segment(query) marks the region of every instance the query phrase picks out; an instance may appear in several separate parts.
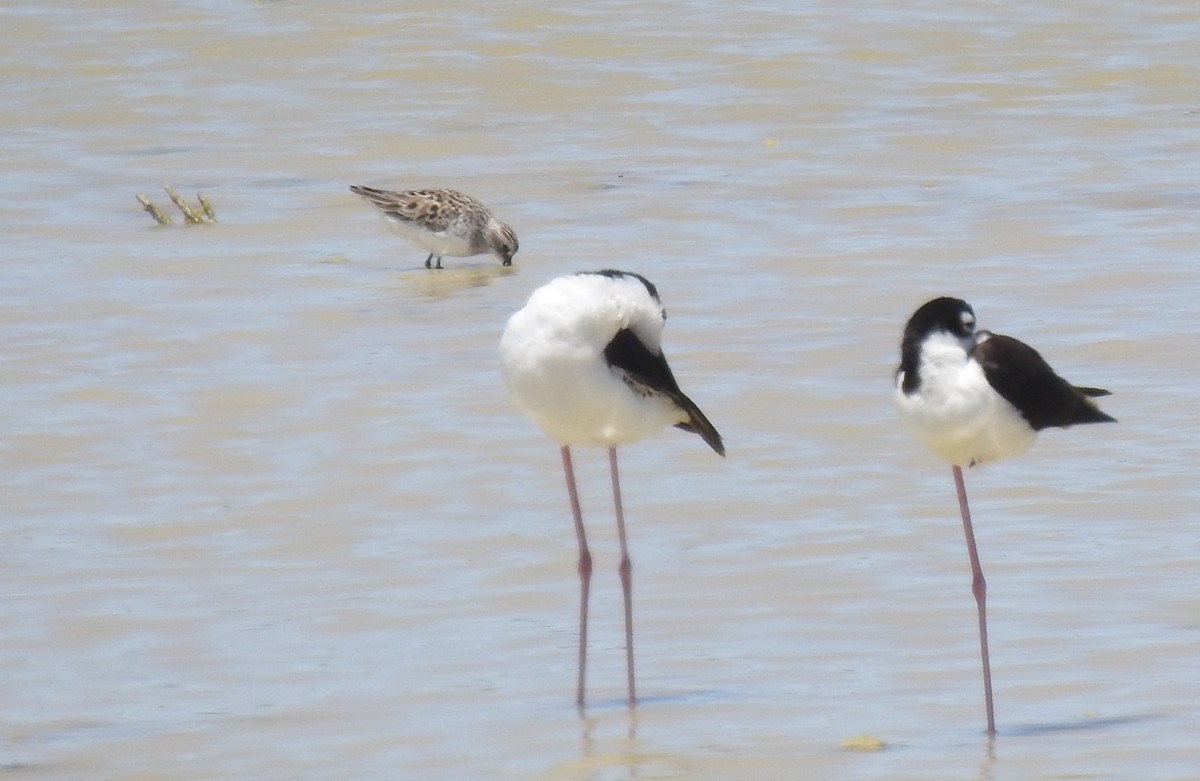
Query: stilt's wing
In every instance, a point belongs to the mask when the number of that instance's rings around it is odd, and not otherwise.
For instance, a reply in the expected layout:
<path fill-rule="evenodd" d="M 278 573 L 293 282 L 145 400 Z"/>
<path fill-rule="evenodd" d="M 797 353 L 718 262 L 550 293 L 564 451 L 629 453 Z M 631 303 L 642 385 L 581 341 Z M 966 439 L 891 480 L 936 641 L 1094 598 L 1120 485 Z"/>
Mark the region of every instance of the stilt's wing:
<path fill-rule="evenodd" d="M 704 414 L 680 389 L 664 356 L 660 353 L 653 353 L 630 329 L 621 329 L 605 347 L 604 356 L 609 365 L 623 371 L 628 382 L 652 392 L 667 396 L 687 415 L 688 421 L 677 424 L 678 428 L 696 433 L 717 453 L 724 456 L 725 450 L 721 436 Z"/>
<path fill-rule="evenodd" d="M 1016 407 L 1035 430 L 1088 423 L 1115 422 L 1113 418 L 1101 411 L 1089 397 L 1108 395 L 1107 391 L 1094 388 L 1077 388 L 1056 374 L 1036 350 L 1015 338 L 984 332 L 980 333 L 986 337 L 979 340 L 972 352 L 972 356 L 982 367 L 989 382 L 999 394 Z"/>

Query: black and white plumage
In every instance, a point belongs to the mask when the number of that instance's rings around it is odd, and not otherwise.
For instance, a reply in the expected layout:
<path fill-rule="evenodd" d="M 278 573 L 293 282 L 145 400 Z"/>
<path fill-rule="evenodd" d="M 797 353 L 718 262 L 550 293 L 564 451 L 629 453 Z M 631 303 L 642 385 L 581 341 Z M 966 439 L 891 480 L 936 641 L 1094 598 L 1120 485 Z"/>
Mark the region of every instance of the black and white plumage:
<path fill-rule="evenodd" d="M 921 306 L 908 321 L 901 343 L 901 362 L 895 377 L 895 398 L 902 421 L 931 451 L 951 464 L 973 573 L 973 593 L 977 601 L 988 733 L 995 733 L 986 625 L 986 585 L 978 558 L 961 468 L 1018 455 L 1029 448 L 1040 430 L 1086 423 L 1116 422 L 1096 406 L 1092 399 L 1110 394 L 1104 389 L 1074 386 L 1056 374 L 1036 350 L 1016 339 L 976 329 L 975 313 L 964 300 L 942 296 Z"/>
<path fill-rule="evenodd" d="M 631 568 L 626 541 L 615 448 L 639 440 L 670 426 L 697 433 L 717 454 L 724 455 L 723 439 L 701 410 L 682 392 L 662 352 L 661 341 L 666 315 L 655 286 L 637 273 L 607 270 L 560 277 L 534 291 L 526 305 L 509 319 L 500 343 L 501 365 L 509 396 L 513 403 L 560 445 L 580 552 L 579 567 L 581 586 L 577 704 L 583 705 L 586 661 L 587 609 L 591 562 L 577 496 L 570 445 L 593 445 L 608 448 L 621 554 L 620 572 L 624 594 L 629 705 L 636 704 L 632 643 Z"/>
<path fill-rule="evenodd" d="M 975 314 L 966 302 L 952 298 L 937 298 L 920 307 L 908 322 L 902 342 L 901 363 L 896 376 L 896 398 L 902 419 L 911 431 L 937 455 L 955 465 L 965 466 L 1003 459 L 1022 453 L 1032 444 L 1037 432 L 1046 428 L 1114 420 L 1097 408 L 1092 398 L 1109 394 L 1106 390 L 1074 386 L 1057 375 L 1035 349 L 1013 338 L 975 329 Z"/>

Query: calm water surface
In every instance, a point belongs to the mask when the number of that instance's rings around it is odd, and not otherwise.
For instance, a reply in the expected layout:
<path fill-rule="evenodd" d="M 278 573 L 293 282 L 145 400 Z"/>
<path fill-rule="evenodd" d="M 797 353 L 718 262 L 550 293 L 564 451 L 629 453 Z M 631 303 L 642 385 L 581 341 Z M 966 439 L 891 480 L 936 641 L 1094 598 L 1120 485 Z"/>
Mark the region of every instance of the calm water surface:
<path fill-rule="evenodd" d="M 484 4 L 449 13 L 364 2 L 97 3 L 13 3 L 0 7 L 0 498 L 0 777 L 15 779 L 987 779 L 1200 779 L 1200 635 L 1195 336 L 1200 332 L 1200 12 L 1193 3 L 872 3 Z M 625 710 L 615 543 L 603 452 L 580 451 L 576 459 L 596 557 L 590 700 L 585 717 L 574 711 L 575 552 L 556 448 L 505 403 L 494 349 L 504 322 L 535 287 L 559 273 L 607 267 L 637 270 L 657 282 L 671 315 L 665 346 L 682 384 L 726 436 L 726 461 L 679 431 L 624 450 L 622 463 L 634 558 L 641 707 Z M 1029 340 L 1069 379 L 1114 390 L 1103 406 L 1121 423 L 1046 433 L 1027 457 L 968 475 L 988 584 L 999 737 L 984 738 L 973 602 L 949 470 L 898 430 L 889 394 L 900 328 L 915 306 L 939 293 L 970 299 L 983 326 Z M 519 231 L 522 249 L 510 274 L 486 257 L 455 261 L 436 275 L 345 186 L 455 186 L 480 196 Z M 155 227 L 133 198 L 141 191 L 165 205 L 162 184 L 212 199 L 219 225 Z M 884 740 L 885 750 L 857 754 L 839 746 L 859 734 Z"/>

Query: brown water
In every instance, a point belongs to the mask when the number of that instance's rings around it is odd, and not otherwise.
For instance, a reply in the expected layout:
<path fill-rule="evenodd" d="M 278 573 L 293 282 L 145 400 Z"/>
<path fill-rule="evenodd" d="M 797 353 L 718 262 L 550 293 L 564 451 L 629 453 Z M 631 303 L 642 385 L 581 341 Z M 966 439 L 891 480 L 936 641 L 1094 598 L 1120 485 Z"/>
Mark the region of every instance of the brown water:
<path fill-rule="evenodd" d="M 1200 184 L 1200 12 L 1193 3 L 806 3 L 693 3 L 477 4 L 447 14 L 409 4 L 264 2 L 7 4 L 0 9 L 0 498 L 0 777 L 16 779 L 1200 779 L 1197 479 Z M 575 552 L 556 448 L 504 402 L 494 349 L 504 322 L 534 288 L 557 274 L 606 266 L 639 271 L 658 284 L 671 315 L 665 343 L 680 381 L 726 436 L 727 461 L 678 431 L 622 451 L 635 568 L 640 708 L 624 708 L 619 597 L 604 455 L 576 455 L 596 558 L 590 708 L 574 712 Z M 984 326 L 1031 341 L 1070 379 L 1113 389 L 1104 405 L 1121 423 L 1046 433 L 1027 457 L 967 476 L 989 591 L 999 737 L 985 739 L 972 598 L 949 471 L 898 429 L 889 393 L 901 324 L 914 307 L 937 293 L 967 297 Z M 512 274 L 482 256 L 426 274 L 423 252 L 395 238 L 346 185 L 456 186 L 488 201 L 522 238 Z M 155 228 L 133 198 L 140 191 L 165 205 L 162 184 L 212 199 L 219 225 Z M 858 754 L 839 747 L 858 734 L 883 739 L 886 749 Z"/>

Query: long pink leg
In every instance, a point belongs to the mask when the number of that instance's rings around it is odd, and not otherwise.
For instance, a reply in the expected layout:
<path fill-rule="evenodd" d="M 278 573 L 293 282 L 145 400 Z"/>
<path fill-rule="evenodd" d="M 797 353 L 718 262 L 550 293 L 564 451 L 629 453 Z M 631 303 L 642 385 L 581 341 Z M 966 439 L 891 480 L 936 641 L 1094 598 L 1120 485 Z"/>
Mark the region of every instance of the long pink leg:
<path fill-rule="evenodd" d="M 628 705 L 633 708 L 636 704 L 634 662 L 632 610 L 632 568 L 628 549 L 618 471 L 616 447 L 609 447 L 609 458 L 620 549 L 620 558 L 619 573 L 623 591 L 626 644 L 628 696 Z"/>
<path fill-rule="evenodd" d="M 562 446 L 561 454 L 579 549 L 578 571 L 580 580 L 580 606 L 579 629 L 578 666 L 576 705 L 582 709 L 584 702 L 589 594 L 592 569 L 592 559 L 587 543 L 569 446 Z"/>
<path fill-rule="evenodd" d="M 973 577 L 972 591 L 977 604 L 987 723 L 987 732 L 990 737 L 995 735 L 992 688 L 986 622 L 986 584 L 979 560 L 973 530 L 962 471 L 959 466 L 952 467 Z"/>

